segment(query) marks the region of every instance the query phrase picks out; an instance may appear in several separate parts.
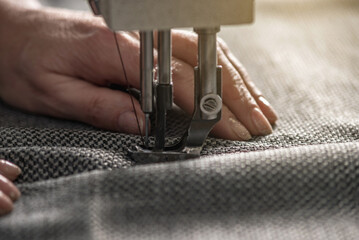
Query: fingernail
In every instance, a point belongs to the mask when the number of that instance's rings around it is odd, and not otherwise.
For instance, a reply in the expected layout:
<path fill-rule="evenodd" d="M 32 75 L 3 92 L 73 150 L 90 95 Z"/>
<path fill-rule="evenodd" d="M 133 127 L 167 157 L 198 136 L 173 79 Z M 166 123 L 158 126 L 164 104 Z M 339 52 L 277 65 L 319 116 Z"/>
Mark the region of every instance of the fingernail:
<path fill-rule="evenodd" d="M 15 200 L 19 199 L 20 195 L 21 195 L 19 191 L 13 192 L 15 191 L 11 192 L 10 193 L 9 195 L 12 201 L 17 201 Z"/>
<path fill-rule="evenodd" d="M 236 135 L 242 140 L 248 140 L 252 137 L 248 130 L 236 119 L 232 117 L 229 118 L 229 123 L 231 128 Z"/>
<path fill-rule="evenodd" d="M 17 166 L 12 163 L 9 162 L 4 160 L 0 160 L 0 173 L 7 176 L 11 175 L 12 176 L 17 176 L 21 174 L 21 169 Z"/>
<path fill-rule="evenodd" d="M 9 197 L 12 201 L 16 201 L 20 196 L 21 195 L 19 190 L 18 189 L 9 179 L 2 175 L 0 175 L 0 185 L 1 191 Z"/>
<path fill-rule="evenodd" d="M 270 115 L 269 117 L 272 122 L 274 122 L 278 119 L 277 114 L 274 109 L 268 101 L 262 96 L 261 95 L 258 99 L 263 105 L 267 106 L 267 107 L 270 112 L 271 117 Z"/>
<path fill-rule="evenodd" d="M 267 135 L 271 133 L 272 133 L 272 128 L 268 120 L 258 108 L 254 108 L 251 114 L 253 122 L 256 127 L 258 132 L 262 135 Z"/>
<path fill-rule="evenodd" d="M 135 112 L 125 112 L 120 115 L 118 122 L 120 131 L 122 131 L 128 133 L 139 134 L 139 131 L 136 117 L 134 113 Z M 138 119 L 141 130 L 142 132 L 143 126 L 143 120 L 140 118 Z"/>

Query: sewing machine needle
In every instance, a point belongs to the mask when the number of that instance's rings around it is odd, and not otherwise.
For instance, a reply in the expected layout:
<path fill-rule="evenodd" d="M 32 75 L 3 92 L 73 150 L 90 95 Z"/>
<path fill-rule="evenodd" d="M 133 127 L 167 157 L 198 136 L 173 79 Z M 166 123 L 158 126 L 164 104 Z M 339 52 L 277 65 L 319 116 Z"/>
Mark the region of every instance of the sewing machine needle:
<path fill-rule="evenodd" d="M 149 113 L 145 114 L 145 147 L 148 148 L 148 144 L 149 132 L 149 119 L 150 115 L 148 114 Z"/>

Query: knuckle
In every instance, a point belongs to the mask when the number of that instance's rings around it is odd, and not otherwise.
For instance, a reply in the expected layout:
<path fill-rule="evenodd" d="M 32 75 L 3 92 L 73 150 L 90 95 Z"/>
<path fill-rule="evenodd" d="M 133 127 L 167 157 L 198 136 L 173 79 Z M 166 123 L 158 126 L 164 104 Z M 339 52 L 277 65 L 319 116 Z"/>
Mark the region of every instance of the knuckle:
<path fill-rule="evenodd" d="M 237 86 L 245 86 L 245 84 L 243 79 L 239 73 L 233 68 L 229 68 L 231 69 L 228 69 L 228 75 L 232 84 L 232 85 Z"/>
<path fill-rule="evenodd" d="M 177 61 L 172 61 L 172 73 L 174 81 L 174 82 L 178 82 L 180 81 L 183 85 L 183 83 L 188 84 L 193 84 L 194 80 L 194 71 L 187 66 L 181 62 Z"/>
<path fill-rule="evenodd" d="M 72 38 L 74 38 L 78 40 L 85 41 L 89 44 L 97 44 L 107 40 L 111 37 L 113 37 L 111 33 L 112 33 L 102 22 L 96 21 L 98 19 L 90 18 L 88 19 L 84 19 L 83 21 L 77 22 L 76 26 L 74 26 Z"/>
<path fill-rule="evenodd" d="M 249 111 L 250 111 L 256 108 L 259 108 L 258 104 L 256 102 L 252 96 L 250 96 L 248 100 L 248 107 Z"/>
<path fill-rule="evenodd" d="M 94 42 L 95 43 L 101 42 L 102 43 L 107 43 L 113 40 L 113 33 L 105 26 L 96 26 L 92 31 L 90 35 L 90 40 Z"/>
<path fill-rule="evenodd" d="M 253 108 L 257 106 L 257 105 L 252 95 L 248 89 L 247 88 L 242 79 L 238 78 L 236 80 L 234 79 L 232 80 L 232 84 L 228 87 L 226 88 L 227 94 L 226 94 L 229 100 L 232 101 L 238 101 L 242 103 L 245 103 L 249 108 Z"/>

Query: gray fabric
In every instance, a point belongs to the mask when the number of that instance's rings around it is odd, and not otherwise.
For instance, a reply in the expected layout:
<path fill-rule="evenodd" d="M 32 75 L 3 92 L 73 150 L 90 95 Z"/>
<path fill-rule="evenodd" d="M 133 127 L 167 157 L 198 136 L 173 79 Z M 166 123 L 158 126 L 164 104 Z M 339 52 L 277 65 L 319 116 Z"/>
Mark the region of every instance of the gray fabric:
<path fill-rule="evenodd" d="M 2 104 L 0 108 L 0 157 L 8 158 L 21 166 L 24 172 L 18 181 L 23 195 L 12 214 L 0 219 L 0 239 L 247 239 L 359 239 L 358 205 L 359 201 L 359 99 L 358 95 L 359 83 L 359 2 L 350 0 L 288 1 L 263 0 L 257 3 L 257 20 L 253 26 L 222 28 L 222 35 L 234 52 L 246 66 L 255 82 L 278 111 L 280 118 L 272 136 L 258 137 L 248 142 L 234 142 L 208 138 L 201 158 L 182 162 L 136 165 L 126 156 L 127 150 L 140 141 L 139 137 L 98 130 L 83 124 L 64 121 L 21 113 Z M 187 118 L 175 111 L 171 116 L 172 121 L 171 134 L 176 135 L 183 126 L 182 120 Z"/>

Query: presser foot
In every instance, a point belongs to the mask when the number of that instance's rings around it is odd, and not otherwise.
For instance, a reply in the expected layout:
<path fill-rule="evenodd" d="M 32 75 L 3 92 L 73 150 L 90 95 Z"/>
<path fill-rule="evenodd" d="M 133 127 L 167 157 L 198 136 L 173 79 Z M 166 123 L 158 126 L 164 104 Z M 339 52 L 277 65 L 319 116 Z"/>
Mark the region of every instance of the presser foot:
<path fill-rule="evenodd" d="M 137 163 L 155 163 L 166 162 L 191 159 L 200 157 L 201 152 L 206 138 L 210 130 L 211 130 L 215 123 L 219 121 L 221 112 L 220 111 L 216 119 L 208 120 L 199 120 L 193 119 L 185 135 L 178 142 L 173 145 L 169 146 L 165 146 L 162 150 L 155 147 L 138 146 L 133 150 L 128 151 L 129 156 Z"/>
<path fill-rule="evenodd" d="M 216 74 L 216 92 L 212 94 L 208 94 L 202 97 L 201 96 L 201 92 L 199 77 L 199 69 L 195 67 L 195 109 L 190 123 L 186 132 L 179 142 L 171 146 L 164 146 L 164 131 L 159 132 L 163 138 L 163 144 L 160 145 L 156 144 L 154 148 L 136 146 L 134 151 L 129 150 L 130 157 L 137 163 L 153 163 L 183 160 L 199 157 L 206 139 L 209 133 L 215 124 L 220 121 L 221 117 L 222 103 L 221 95 L 222 91 L 221 80 L 221 67 L 217 67 Z"/>
<path fill-rule="evenodd" d="M 191 159 L 192 158 L 196 158 L 200 156 L 200 151 L 194 152 L 190 152 L 190 153 L 183 151 L 171 151 L 171 149 L 166 149 L 162 151 L 157 151 L 149 149 L 145 149 L 141 147 L 137 146 L 135 151 L 129 150 L 128 154 L 135 162 L 140 164 L 149 163 L 171 162 L 174 161 Z"/>

